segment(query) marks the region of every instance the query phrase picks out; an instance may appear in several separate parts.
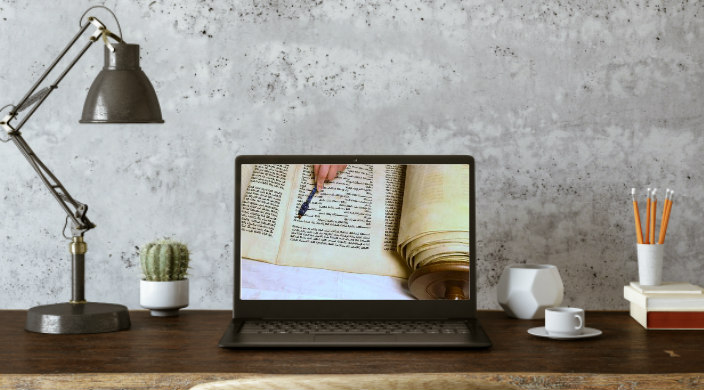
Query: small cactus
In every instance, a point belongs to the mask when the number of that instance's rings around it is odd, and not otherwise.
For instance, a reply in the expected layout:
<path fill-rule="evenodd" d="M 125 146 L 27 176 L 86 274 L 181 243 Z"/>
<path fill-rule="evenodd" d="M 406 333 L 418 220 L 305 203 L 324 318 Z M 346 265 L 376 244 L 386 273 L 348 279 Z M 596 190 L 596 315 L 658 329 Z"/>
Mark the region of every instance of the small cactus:
<path fill-rule="evenodd" d="M 185 279 L 189 261 L 189 252 L 186 245 L 170 239 L 163 239 L 145 245 L 140 251 L 140 261 L 145 280 L 150 281 L 168 281 L 181 280 Z"/>

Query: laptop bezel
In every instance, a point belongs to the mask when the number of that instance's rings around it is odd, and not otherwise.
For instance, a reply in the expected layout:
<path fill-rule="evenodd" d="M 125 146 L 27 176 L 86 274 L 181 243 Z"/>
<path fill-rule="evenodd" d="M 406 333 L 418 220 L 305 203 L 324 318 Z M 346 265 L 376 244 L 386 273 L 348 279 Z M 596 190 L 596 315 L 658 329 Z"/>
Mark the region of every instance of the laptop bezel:
<path fill-rule="evenodd" d="M 233 318 L 298 319 L 433 319 L 476 318 L 477 299 L 476 290 L 475 177 L 474 157 L 467 155 L 267 155 L 239 155 L 235 160 L 234 263 Z M 244 300 L 240 298 L 241 290 L 241 243 L 240 239 L 241 211 L 241 168 L 243 164 L 469 164 L 470 206 L 470 299 L 464 300 Z"/>

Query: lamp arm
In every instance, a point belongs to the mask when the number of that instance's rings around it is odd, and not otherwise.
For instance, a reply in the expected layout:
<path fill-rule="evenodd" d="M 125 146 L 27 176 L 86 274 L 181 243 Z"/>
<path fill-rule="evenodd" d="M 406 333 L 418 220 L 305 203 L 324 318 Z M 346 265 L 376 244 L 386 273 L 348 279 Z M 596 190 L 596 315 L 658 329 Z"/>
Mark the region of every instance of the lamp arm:
<path fill-rule="evenodd" d="M 47 188 L 58 202 L 72 222 L 71 230 L 74 237 L 78 236 L 82 237 L 85 232 L 96 226 L 85 216 L 89 206 L 75 200 L 50 170 L 36 155 L 21 135 L 20 130 L 37 109 L 58 86 L 61 81 L 97 39 L 102 36 L 107 46 L 112 47 L 107 40 L 108 36 L 114 39 L 119 39 L 106 29 L 105 25 L 96 18 L 89 16 L 88 21 L 71 40 L 58 56 L 23 97 L 0 122 L 0 126 L 6 130 L 9 137 L 25 157 Z M 90 25 L 94 25 L 97 29 L 90 37 L 86 44 L 52 84 L 36 93 L 35 91 Z M 31 106 L 31 109 L 15 127 L 10 122 L 16 118 L 18 113 Z"/>
<path fill-rule="evenodd" d="M 25 157 L 47 188 L 58 202 L 72 222 L 71 228 L 73 236 L 82 236 L 87 231 L 97 226 L 89 220 L 86 215 L 88 209 L 87 205 L 75 200 L 56 177 L 36 155 L 23 138 L 18 132 L 10 137 L 20 151 Z"/>

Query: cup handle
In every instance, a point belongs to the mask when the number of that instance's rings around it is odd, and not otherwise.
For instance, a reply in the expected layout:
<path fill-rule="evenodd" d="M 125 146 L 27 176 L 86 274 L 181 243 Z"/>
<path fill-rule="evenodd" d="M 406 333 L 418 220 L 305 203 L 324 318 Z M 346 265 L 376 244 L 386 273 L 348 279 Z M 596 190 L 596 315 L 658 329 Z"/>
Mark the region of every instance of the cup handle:
<path fill-rule="evenodd" d="M 579 321 L 579 325 L 575 327 L 575 330 L 579 330 L 583 328 L 583 320 L 581 316 L 577 315 L 575 315 L 575 319 L 576 317 Z"/>

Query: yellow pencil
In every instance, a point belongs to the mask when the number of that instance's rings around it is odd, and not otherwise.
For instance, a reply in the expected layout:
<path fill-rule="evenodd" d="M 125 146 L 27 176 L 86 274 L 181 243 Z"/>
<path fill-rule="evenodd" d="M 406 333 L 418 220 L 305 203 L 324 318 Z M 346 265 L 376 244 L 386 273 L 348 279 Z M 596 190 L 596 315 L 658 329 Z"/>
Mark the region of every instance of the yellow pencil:
<path fill-rule="evenodd" d="M 650 221 L 650 236 L 649 241 L 651 244 L 655 244 L 655 230 L 656 220 L 657 200 L 656 193 L 657 189 L 653 189 L 652 194 L 652 202 L 651 200 L 652 210 L 650 216 L 651 220 Z"/>
<path fill-rule="evenodd" d="M 662 214 L 660 226 L 660 230 L 658 238 L 658 244 L 662 244 L 664 241 L 664 233 L 666 216 L 669 202 L 670 189 L 668 188 L 667 187 L 664 201 Z"/>
<path fill-rule="evenodd" d="M 646 230 L 644 238 L 644 244 L 649 244 L 650 220 L 650 216 L 651 202 L 650 195 L 651 189 L 647 187 L 647 191 L 646 212 Z"/>
<path fill-rule="evenodd" d="M 670 216 L 673 203 L 673 197 L 674 191 L 671 190 L 669 194 L 669 198 L 666 202 L 666 209 L 663 221 L 660 223 L 665 226 L 661 230 L 661 234 L 659 238 L 659 244 L 664 244 L 668 224 Z"/>
<path fill-rule="evenodd" d="M 638 208 L 638 204 L 636 200 L 635 195 L 636 189 L 632 187 L 631 195 L 632 193 L 632 198 L 634 210 L 635 226 L 637 236 L 637 240 L 638 244 L 643 244 L 643 235 L 641 225 L 640 217 Z"/>

